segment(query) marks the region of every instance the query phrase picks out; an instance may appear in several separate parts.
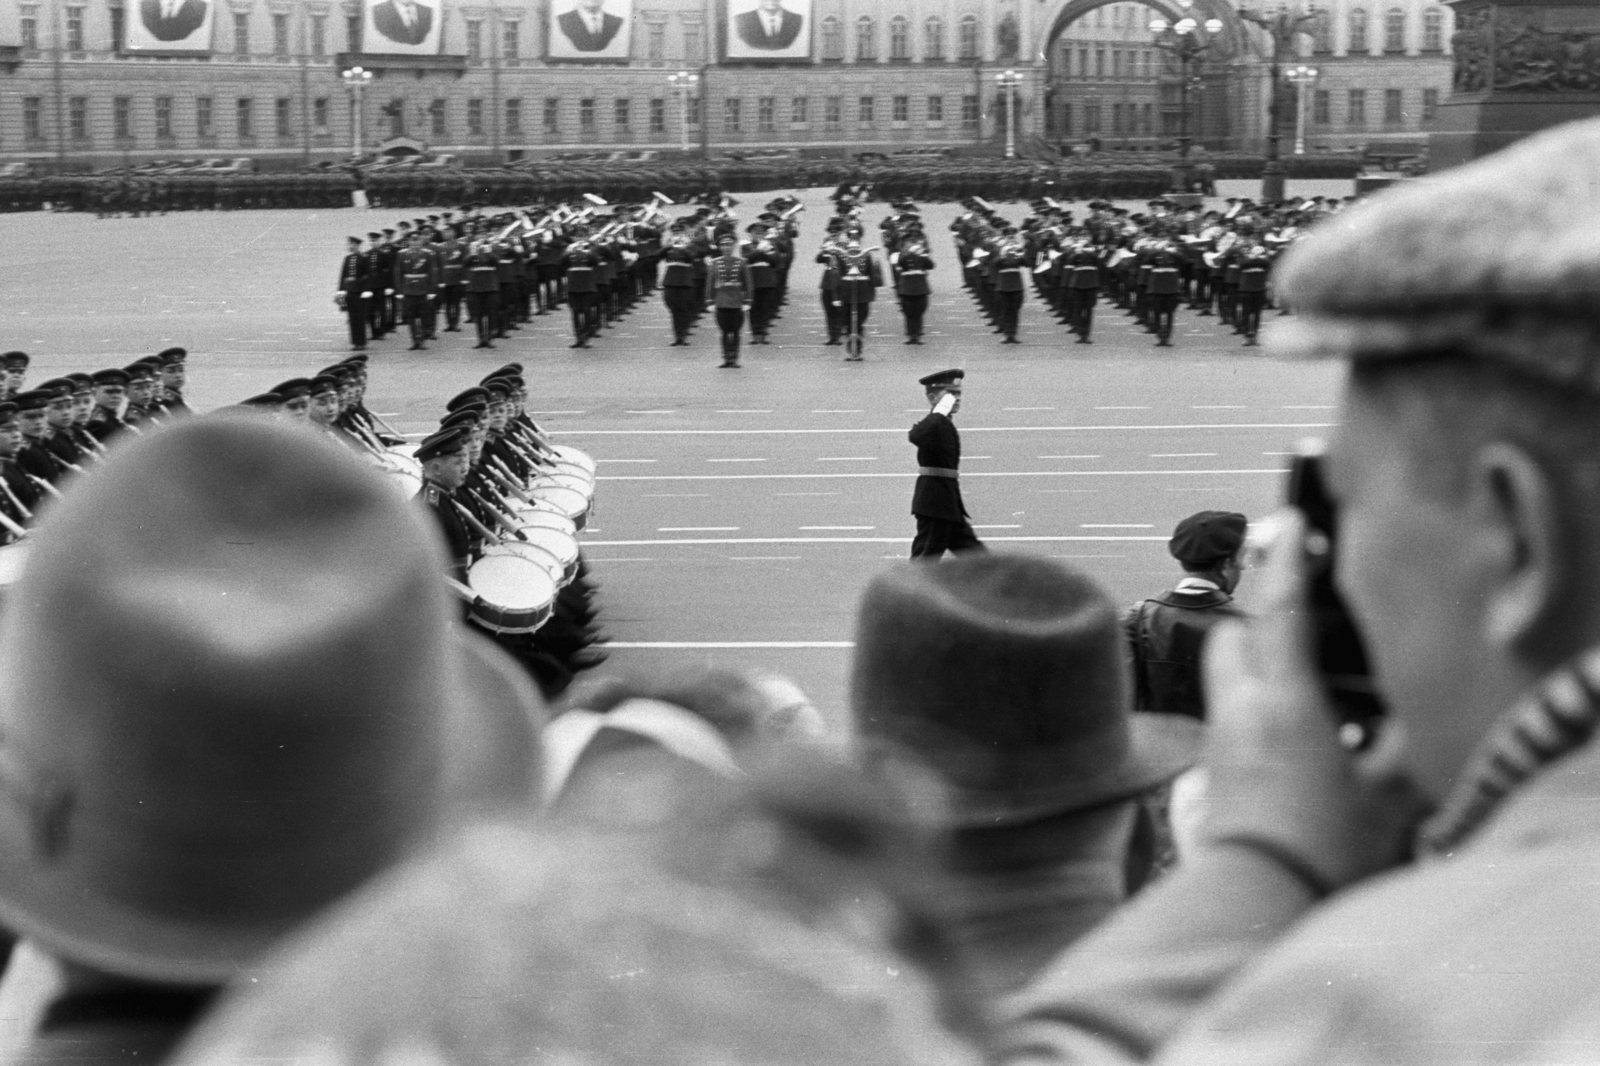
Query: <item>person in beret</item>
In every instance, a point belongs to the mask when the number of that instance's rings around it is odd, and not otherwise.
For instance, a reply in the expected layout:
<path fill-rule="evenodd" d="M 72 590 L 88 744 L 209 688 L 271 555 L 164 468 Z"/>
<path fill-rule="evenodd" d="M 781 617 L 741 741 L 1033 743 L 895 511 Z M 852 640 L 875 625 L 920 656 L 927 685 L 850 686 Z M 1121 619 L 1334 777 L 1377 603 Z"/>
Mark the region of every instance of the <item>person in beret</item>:
<path fill-rule="evenodd" d="M 940 566 L 901 563 L 874 577 L 860 600 L 850 681 L 850 717 L 856 752 L 869 766 L 906 757 L 932 770 L 946 797 L 938 815 L 948 843 L 943 853 L 929 857 L 949 897 L 939 909 L 949 940 L 968 962 L 968 995 L 989 1003 L 1026 985 L 1056 954 L 1109 916 L 1147 876 L 1150 853 L 1129 846 L 1144 835 L 1142 799 L 1194 765 L 1202 733 L 1196 722 L 1131 711 L 1117 610 L 1093 580 L 1057 562 L 1031 556 L 984 553 L 960 557 Z"/>
<path fill-rule="evenodd" d="M 97 372 L 92 376 L 94 407 L 87 424 L 87 429 L 101 444 L 107 444 L 123 433 L 139 433 L 123 418 L 128 402 L 128 388 L 130 376 L 126 370 L 119 368 L 109 368 Z"/>
<path fill-rule="evenodd" d="M 456 580 L 464 582 L 474 547 L 474 538 L 455 500 L 454 493 L 466 480 L 470 464 L 468 445 L 471 432 L 464 424 L 441 429 L 423 440 L 414 455 L 424 470 L 424 483 L 417 499 L 430 510 L 448 548 L 450 573 Z"/>
<path fill-rule="evenodd" d="M 965 371 L 954 369 L 930 374 L 920 379 L 931 412 L 912 427 L 908 438 L 917 450 L 918 473 L 911 509 L 918 529 L 912 543 L 911 557 L 937 561 L 947 552 L 980 551 L 985 548 L 972 529 L 959 486 L 960 438 L 953 419 L 960 406 Z"/>
<path fill-rule="evenodd" d="M 1243 573 L 1242 559 L 1248 524 L 1246 515 L 1209 509 L 1189 516 L 1178 524 L 1169 543 L 1169 551 L 1186 573 L 1173 589 L 1133 605 L 1124 616 L 1124 628 L 1133 658 L 1134 705 L 1138 710 L 1185 715 L 1201 720 L 1206 718 L 1202 681 L 1202 650 L 1207 635 L 1219 622 L 1245 617 L 1231 598 Z"/>

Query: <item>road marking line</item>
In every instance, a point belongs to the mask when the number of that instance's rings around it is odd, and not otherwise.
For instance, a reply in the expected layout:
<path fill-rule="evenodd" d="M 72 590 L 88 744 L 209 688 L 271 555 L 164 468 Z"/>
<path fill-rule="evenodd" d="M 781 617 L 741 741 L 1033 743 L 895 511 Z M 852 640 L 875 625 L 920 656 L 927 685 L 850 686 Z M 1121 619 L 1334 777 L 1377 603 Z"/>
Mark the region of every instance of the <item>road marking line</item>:
<path fill-rule="evenodd" d="M 1191 410 L 1244 410 L 1249 409 L 1244 405 L 1191 405 Z"/>
<path fill-rule="evenodd" d="M 735 641 L 713 642 L 668 641 L 640 642 L 607 641 L 599 646 L 611 649 L 786 649 L 849 649 L 854 647 L 854 642 L 846 641 Z"/>
<path fill-rule="evenodd" d="M 765 458 L 709 458 L 704 461 L 711 463 L 755 463 L 769 461 Z"/>
<path fill-rule="evenodd" d="M 991 460 L 995 457 L 984 455 L 968 455 L 961 457 L 966 460 Z"/>
<path fill-rule="evenodd" d="M 1020 524 L 978 524 L 971 527 L 976 530 L 979 529 L 1018 529 L 1022 528 Z"/>
<path fill-rule="evenodd" d="M 815 414 L 822 414 L 865 413 L 860 409 L 817 409 L 809 412 Z"/>
<path fill-rule="evenodd" d="M 1218 453 L 1153 453 L 1148 456 L 1151 458 L 1177 458 L 1200 457 L 1217 457 Z"/>
<path fill-rule="evenodd" d="M 1021 412 L 1052 411 L 1057 409 L 1054 407 L 1003 407 L 1002 412 Z"/>
<path fill-rule="evenodd" d="M 1295 455 L 1299 453 L 1288 451 L 1269 451 L 1260 453 L 1260 454 L 1264 456 L 1279 457 Z"/>
<path fill-rule="evenodd" d="M 1155 528 L 1153 524 L 1080 524 L 1080 528 L 1085 529 L 1146 529 Z"/>
<path fill-rule="evenodd" d="M 802 526 L 798 528 L 802 531 L 874 531 L 876 527 L 871 525 L 861 526 L 822 525 L 820 526 Z"/>
<path fill-rule="evenodd" d="M 534 410 L 526 412 L 531 415 L 583 415 L 588 412 L 580 410 Z"/>
<path fill-rule="evenodd" d="M 817 461 L 821 462 L 840 461 L 876 461 L 879 457 L 818 457 Z"/>
<path fill-rule="evenodd" d="M 671 493 L 667 494 L 643 494 L 643 498 L 709 498 L 711 494 L 689 493 Z"/>
<path fill-rule="evenodd" d="M 717 409 L 715 413 L 723 414 L 746 413 L 761 413 L 759 414 L 773 413 L 773 409 Z"/>
<path fill-rule="evenodd" d="M 1061 470 L 1002 472 L 967 472 L 966 478 L 1058 477 L 1103 477 L 1227 475 L 1280 475 L 1288 472 L 1286 468 L 1262 468 L 1258 469 L 1190 469 L 1109 471 L 1103 470 Z M 912 478 L 912 473 L 858 473 L 813 473 L 730 475 L 601 475 L 596 479 L 610 482 L 625 481 L 711 481 L 734 480 L 792 480 L 801 479 L 818 480 Z"/>
<path fill-rule="evenodd" d="M 595 558 L 590 557 L 587 562 L 596 563 L 633 562 L 651 562 L 656 561 L 652 558 L 646 557 Z"/>
<path fill-rule="evenodd" d="M 616 464 L 627 463 L 655 463 L 659 460 L 653 459 L 607 459 L 603 458 L 594 460 L 597 464 L 602 463 Z"/>
<path fill-rule="evenodd" d="M 1286 410 L 1333 410 L 1337 409 L 1336 405 L 1284 405 L 1279 409 Z"/>
<path fill-rule="evenodd" d="M 801 556 L 729 556 L 730 561 L 797 561 L 801 559 Z"/>
<path fill-rule="evenodd" d="M 1097 454 L 1093 455 L 1084 454 L 1086 455 L 1041 455 L 1036 458 L 1043 460 L 1085 460 L 1102 458 L 1102 456 Z"/>
<path fill-rule="evenodd" d="M 842 495 L 836 491 L 834 492 L 795 492 L 773 493 L 773 497 L 810 497 L 833 496 Z"/>
<path fill-rule="evenodd" d="M 1251 423 L 1247 424 L 1165 424 L 1069 425 L 1047 426 L 964 426 L 962 433 L 1013 432 L 1086 432 L 1236 430 L 1295 430 L 1335 428 L 1339 423 Z M 854 434 L 903 434 L 907 431 L 902 427 L 886 428 L 701 429 L 577 429 L 552 431 L 553 435 L 565 437 L 666 435 L 671 436 L 701 435 L 718 436 L 747 435 L 831 435 Z"/>
<path fill-rule="evenodd" d="M 585 542 L 585 548 L 604 546 L 689 546 L 763 544 L 907 544 L 912 539 L 909 534 L 895 537 L 800 537 L 728 538 L 639 539 Z M 1169 535 L 1106 535 L 1051 535 L 1045 536 L 1005 535 L 989 538 L 990 542 L 1041 543 L 1074 542 L 1149 542 L 1166 543 L 1171 540 Z"/>
<path fill-rule="evenodd" d="M 654 409 L 636 410 L 628 409 L 624 413 L 635 415 L 664 415 L 675 414 L 676 410 L 666 409 Z"/>
<path fill-rule="evenodd" d="M 1128 410 L 1150 410 L 1150 406 L 1096 406 L 1095 410 L 1107 411 Z"/>
<path fill-rule="evenodd" d="M 384 418 L 394 418 L 399 417 L 399 412 L 374 412 L 375 417 Z"/>
<path fill-rule="evenodd" d="M 738 531 L 741 527 L 658 527 L 657 532 L 727 532 Z M 605 543 L 603 542 L 591 542 L 594 543 Z"/>

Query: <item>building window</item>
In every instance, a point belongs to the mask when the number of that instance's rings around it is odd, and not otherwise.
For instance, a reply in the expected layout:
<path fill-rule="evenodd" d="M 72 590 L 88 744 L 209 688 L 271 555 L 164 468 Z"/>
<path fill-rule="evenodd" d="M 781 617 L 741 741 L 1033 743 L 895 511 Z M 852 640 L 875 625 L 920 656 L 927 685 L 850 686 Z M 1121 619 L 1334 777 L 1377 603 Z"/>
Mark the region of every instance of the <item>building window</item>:
<path fill-rule="evenodd" d="M 1348 51 L 1352 53 L 1363 53 L 1368 51 L 1367 22 L 1367 14 L 1363 8 L 1353 8 L 1349 14 L 1349 42 Z"/>
<path fill-rule="evenodd" d="M 942 61 L 945 57 L 945 44 L 944 23 L 939 17 L 935 16 L 926 20 L 924 27 L 924 61 Z"/>
<path fill-rule="evenodd" d="M 791 99 L 791 124 L 798 125 L 805 125 L 809 123 L 809 101 L 807 97 L 802 96 Z"/>
<path fill-rule="evenodd" d="M 310 18 L 310 33 L 311 55 L 315 58 L 324 58 L 326 54 L 326 16 L 313 14 Z"/>
<path fill-rule="evenodd" d="M 467 101 L 467 131 L 470 136 L 484 136 L 484 101 L 480 98 L 472 98 Z"/>
<path fill-rule="evenodd" d="M 360 52 L 362 47 L 362 17 L 357 15 L 347 17 L 346 21 L 347 43 L 347 51 L 354 52 Z"/>
<path fill-rule="evenodd" d="M 196 101 L 196 136 L 202 139 L 215 137 L 214 123 L 213 100 L 209 97 L 198 97 Z"/>
<path fill-rule="evenodd" d="M 1403 101 L 1402 89 L 1386 89 L 1385 93 L 1384 108 L 1384 123 L 1389 124 L 1400 124 L 1404 122 Z"/>
<path fill-rule="evenodd" d="M 235 12 L 233 18 L 233 26 L 234 52 L 239 55 L 246 55 L 250 54 L 249 16 L 244 12 Z"/>
<path fill-rule="evenodd" d="M 326 97 L 314 99 L 312 103 L 312 121 L 314 130 L 322 134 L 326 134 L 329 123 L 329 102 Z"/>
<path fill-rule="evenodd" d="M 735 97 L 725 98 L 724 105 L 724 132 L 731 133 L 741 132 L 742 126 L 742 101 Z"/>
<path fill-rule="evenodd" d="M 81 52 L 85 50 L 84 39 L 84 8 L 80 6 L 68 6 L 66 10 L 66 39 L 67 49 L 72 52 Z"/>
<path fill-rule="evenodd" d="M 1080 47 L 1078 50 L 1078 62 L 1077 73 L 1079 78 L 1086 78 L 1090 75 L 1089 56 L 1089 51 L 1087 47 Z"/>
<path fill-rule="evenodd" d="M 825 60 L 842 60 L 844 56 L 844 45 L 842 25 L 837 17 L 830 15 L 821 20 L 821 58 Z"/>
<path fill-rule="evenodd" d="M 522 102 L 520 98 L 508 98 L 503 101 L 504 121 L 504 131 L 507 136 L 518 137 L 522 136 Z"/>
<path fill-rule="evenodd" d="M 758 98 L 757 124 L 758 132 L 771 132 L 775 130 L 776 121 L 775 112 L 775 97 L 765 96 Z"/>
<path fill-rule="evenodd" d="M 1422 51 L 1439 53 L 1443 48 L 1443 11 L 1437 7 L 1430 7 L 1423 12 L 1423 36 Z"/>
<path fill-rule="evenodd" d="M 253 100 L 249 98 L 236 98 L 236 121 L 237 137 L 241 140 L 248 140 L 253 138 L 255 134 L 253 122 Z"/>
<path fill-rule="evenodd" d="M 446 111 L 447 101 L 443 98 L 434 98 L 429 105 L 430 127 L 430 137 L 440 138 L 446 135 Z"/>
<path fill-rule="evenodd" d="M 1405 49 L 1405 24 L 1406 20 L 1404 11 L 1399 8 L 1391 8 L 1385 14 L 1385 38 L 1384 51 L 1390 53 L 1403 53 Z"/>
<path fill-rule="evenodd" d="M 560 131 L 560 99 L 556 97 L 546 97 L 543 102 L 542 123 L 544 133 L 548 136 L 558 135 Z"/>
<path fill-rule="evenodd" d="M 961 115 L 962 127 L 970 130 L 978 128 L 980 116 L 980 104 L 979 97 L 974 94 L 967 94 L 962 96 L 962 111 Z"/>
<path fill-rule="evenodd" d="M 652 134 L 666 133 L 666 117 L 667 111 L 665 98 L 652 98 L 650 102 L 650 116 L 649 120 L 650 130 Z"/>
<path fill-rule="evenodd" d="M 118 96 L 113 98 L 114 137 L 119 140 L 132 140 L 131 119 L 131 98 L 124 96 Z"/>
<path fill-rule="evenodd" d="M 1124 132 L 1124 116 L 1123 105 L 1120 101 L 1112 104 L 1112 134 L 1121 136 Z"/>
<path fill-rule="evenodd" d="M 1098 78 L 1104 78 L 1106 73 L 1105 58 L 1105 49 L 1096 49 L 1094 54 L 1095 64 L 1095 76 Z"/>
<path fill-rule="evenodd" d="M 69 97 L 68 104 L 68 129 L 71 139 L 80 141 L 88 139 L 88 97 Z"/>
<path fill-rule="evenodd" d="M 1086 135 L 1094 135 L 1101 132 L 1101 105 L 1097 103 L 1084 104 L 1084 130 Z"/>
<path fill-rule="evenodd" d="M 1364 89 L 1351 89 L 1348 93 L 1348 112 L 1347 116 L 1348 124 L 1353 127 L 1358 127 L 1366 125 L 1366 94 Z"/>
<path fill-rule="evenodd" d="M 468 19 L 465 23 L 465 34 L 466 54 L 469 61 L 479 61 L 483 60 L 482 39 L 482 20 L 476 19 Z"/>
<path fill-rule="evenodd" d="M 702 27 L 697 24 L 689 24 L 684 27 L 684 46 L 685 58 L 688 63 L 695 64 L 704 62 Z"/>
<path fill-rule="evenodd" d="M 23 122 L 24 140 L 32 142 L 36 142 L 44 140 L 42 97 L 35 96 L 23 97 Z"/>
<path fill-rule="evenodd" d="M 630 100 L 626 98 L 615 98 L 614 103 L 614 126 L 619 130 L 629 130 L 631 123 L 631 115 Z"/>
<path fill-rule="evenodd" d="M 173 98 L 169 96 L 159 96 L 154 99 L 155 129 L 155 136 L 158 141 L 172 140 L 174 136 L 173 125 Z"/>
<path fill-rule="evenodd" d="M 702 122 L 702 110 L 703 102 L 701 97 L 697 95 L 691 95 L 686 98 L 687 111 L 686 124 L 692 127 L 699 127 Z"/>
<path fill-rule="evenodd" d="M 959 24 L 958 35 L 958 58 L 963 61 L 976 61 L 979 55 L 979 25 L 977 17 L 973 15 L 968 15 L 963 17 Z"/>
<path fill-rule="evenodd" d="M 1062 136 L 1071 136 L 1073 131 L 1073 109 L 1071 103 L 1064 103 L 1060 106 L 1059 117 L 1059 128 Z"/>
<path fill-rule="evenodd" d="M 1119 49 L 1112 51 L 1112 69 L 1113 77 L 1119 79 L 1123 77 L 1123 52 Z"/>
<path fill-rule="evenodd" d="M 939 95 L 930 95 L 927 99 L 927 120 L 930 124 L 937 123 L 942 124 L 944 117 L 944 97 Z"/>
<path fill-rule="evenodd" d="M 1331 94 L 1329 90 L 1315 90 L 1313 97 L 1313 115 L 1312 120 L 1313 124 L 1326 125 L 1331 124 Z"/>
<path fill-rule="evenodd" d="M 1147 102 L 1142 105 L 1142 127 L 1145 134 L 1150 135 L 1154 133 L 1153 114 L 1153 105 Z"/>
<path fill-rule="evenodd" d="M 875 97 L 867 95 L 858 97 L 858 124 L 862 126 L 872 126 L 875 121 Z"/>
<path fill-rule="evenodd" d="M 895 16 L 890 22 L 889 36 L 890 60 L 905 61 L 910 59 L 909 28 L 909 21 L 903 16 Z"/>
<path fill-rule="evenodd" d="M 842 97 L 836 96 L 825 97 L 824 118 L 825 125 L 829 128 L 838 128 L 842 123 Z"/>
<path fill-rule="evenodd" d="M 119 54 L 123 51 L 125 36 L 125 12 L 123 8 L 114 7 L 110 9 L 111 46 L 112 51 Z"/>
<path fill-rule="evenodd" d="M 651 22 L 647 28 L 647 56 L 649 60 L 659 61 L 664 59 L 666 25 L 662 22 Z"/>
<path fill-rule="evenodd" d="M 520 23 L 516 21 L 507 21 L 502 24 L 502 59 L 508 61 L 516 61 L 519 57 L 519 31 Z"/>
<path fill-rule="evenodd" d="M 38 30 L 37 5 L 25 5 L 20 8 L 19 39 L 22 50 L 29 52 L 38 51 Z"/>
<path fill-rule="evenodd" d="M 861 61 L 871 61 L 876 59 L 877 55 L 874 20 L 869 16 L 863 16 L 856 21 L 856 60 Z"/>
<path fill-rule="evenodd" d="M 405 134 L 405 102 L 403 98 L 396 97 L 392 99 L 380 109 L 381 113 L 389 119 L 389 136 L 401 136 Z"/>
<path fill-rule="evenodd" d="M 910 115 L 909 96 L 897 95 L 892 98 L 892 123 L 903 124 L 910 122 Z"/>
<path fill-rule="evenodd" d="M 1437 116 L 1439 97 L 1439 90 L 1434 88 L 1423 89 L 1422 98 L 1422 122 L 1432 122 Z"/>
<path fill-rule="evenodd" d="M 289 14 L 273 13 L 272 18 L 274 49 L 274 56 L 286 56 L 290 55 L 289 36 Z"/>
<path fill-rule="evenodd" d="M 280 139 L 288 139 L 293 137 L 292 110 L 292 99 L 287 97 L 280 97 L 275 99 L 275 134 Z"/>
<path fill-rule="evenodd" d="M 581 98 L 579 104 L 579 115 L 580 129 L 586 133 L 592 133 L 596 128 L 596 102 L 594 98 Z"/>

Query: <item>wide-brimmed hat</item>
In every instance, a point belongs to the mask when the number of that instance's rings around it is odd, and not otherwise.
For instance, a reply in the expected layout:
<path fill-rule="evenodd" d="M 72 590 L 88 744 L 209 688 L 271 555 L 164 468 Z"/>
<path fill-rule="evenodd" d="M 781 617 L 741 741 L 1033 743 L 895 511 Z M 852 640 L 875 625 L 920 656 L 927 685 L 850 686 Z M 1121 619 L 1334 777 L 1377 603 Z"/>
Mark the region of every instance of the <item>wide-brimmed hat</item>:
<path fill-rule="evenodd" d="M 35 533 L 36 545 L 0 625 L 0 925 L 35 939 L 65 959 L 120 975 L 176 983 L 221 982 L 316 911 L 469 815 L 531 803 L 537 794 L 537 735 L 544 709 L 530 682 L 498 648 L 465 633 L 454 617 L 441 576 L 447 563 L 440 535 L 373 470 L 330 442 L 246 416 L 213 416 L 142 437 L 75 484 Z"/>
<path fill-rule="evenodd" d="M 1182 717 L 1131 712 L 1124 639 L 1115 607 L 1092 580 L 1050 560 L 1020 555 L 980 554 L 935 564 L 905 562 L 871 581 L 860 604 L 850 692 L 854 730 L 868 752 L 880 749 L 911 755 L 934 769 L 949 790 L 947 817 L 960 826 L 1016 824 L 1138 795 L 1174 777 L 1196 761 L 1201 726 Z"/>

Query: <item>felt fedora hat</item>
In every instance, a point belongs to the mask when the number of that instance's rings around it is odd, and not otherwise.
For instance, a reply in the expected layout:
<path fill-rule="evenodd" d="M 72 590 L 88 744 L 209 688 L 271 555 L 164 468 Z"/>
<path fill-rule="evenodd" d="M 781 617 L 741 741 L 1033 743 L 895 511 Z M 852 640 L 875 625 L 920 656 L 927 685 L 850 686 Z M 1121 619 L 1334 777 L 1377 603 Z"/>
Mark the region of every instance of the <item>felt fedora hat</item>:
<path fill-rule="evenodd" d="M 1169 780 L 1195 763 L 1200 739 L 1200 725 L 1182 717 L 1131 712 L 1124 639 L 1116 610 L 1101 589 L 1085 576 L 1044 558 L 994 553 L 970 555 L 935 565 L 905 562 L 871 581 L 860 604 L 850 691 L 853 727 L 868 754 L 877 749 L 912 756 L 935 770 L 949 791 L 947 817 L 958 826 L 1017 824 L 1133 796 Z"/>
<path fill-rule="evenodd" d="M 447 564 L 441 539 L 419 510 L 396 498 L 383 477 L 333 443 L 248 416 L 218 414 L 138 439 L 80 480 L 38 528 L 31 558 L 0 623 L 0 924 L 39 941 L 62 958 L 116 974 L 171 983 L 208 984 L 226 980 L 312 914 L 464 818 L 536 801 L 541 702 L 530 684 L 499 650 L 460 630 L 441 577 Z"/>

